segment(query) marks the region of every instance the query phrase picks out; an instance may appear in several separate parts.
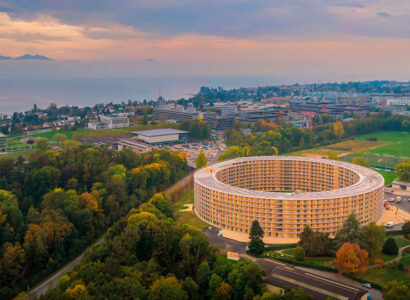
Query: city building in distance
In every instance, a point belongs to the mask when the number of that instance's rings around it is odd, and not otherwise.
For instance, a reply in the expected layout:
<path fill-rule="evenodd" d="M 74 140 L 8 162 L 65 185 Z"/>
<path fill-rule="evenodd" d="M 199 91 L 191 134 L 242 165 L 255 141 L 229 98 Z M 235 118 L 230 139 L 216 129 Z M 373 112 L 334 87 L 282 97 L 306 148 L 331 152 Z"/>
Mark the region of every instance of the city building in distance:
<path fill-rule="evenodd" d="M 384 182 L 383 177 L 371 169 L 349 163 L 324 159 L 317 159 L 301 157 L 273 156 L 261 156 L 239 158 L 223 162 L 197 171 L 194 176 L 194 210 L 199 218 L 210 224 L 233 233 L 233 238 L 246 239 L 253 220 L 258 220 L 264 230 L 266 239 L 272 241 L 276 239 L 284 240 L 289 239 L 295 240 L 306 225 L 310 226 L 313 230 L 328 233 L 332 236 L 341 228 L 343 222 L 349 214 L 355 213 L 359 221 L 363 225 L 377 220 L 382 217 L 383 204 Z"/>
<path fill-rule="evenodd" d="M 169 128 L 159 129 L 148 130 L 136 131 L 132 132 L 138 139 L 146 143 L 156 145 L 162 144 L 177 143 L 182 143 L 186 142 L 188 136 L 188 132 L 186 131 Z"/>

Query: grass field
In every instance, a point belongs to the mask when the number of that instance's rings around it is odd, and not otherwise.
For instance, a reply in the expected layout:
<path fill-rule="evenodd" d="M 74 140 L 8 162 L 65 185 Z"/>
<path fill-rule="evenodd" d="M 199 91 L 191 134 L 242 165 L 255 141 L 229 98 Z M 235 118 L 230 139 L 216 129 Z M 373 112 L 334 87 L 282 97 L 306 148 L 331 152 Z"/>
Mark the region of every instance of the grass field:
<path fill-rule="evenodd" d="M 184 204 L 190 204 L 194 202 L 194 196 L 193 189 L 190 189 L 183 194 L 180 199 L 173 204 L 173 207 L 176 219 L 176 223 L 181 224 L 187 224 L 193 227 L 193 228 L 200 229 L 208 227 L 209 225 L 198 218 L 193 211 L 180 211 L 188 207 Z"/>
<path fill-rule="evenodd" d="M 370 149 L 368 153 L 374 153 L 386 155 L 390 155 L 398 157 L 410 157 L 410 133 L 404 132 L 382 131 L 357 137 L 356 140 L 365 141 L 369 137 L 377 137 L 377 143 L 380 142 L 388 143 L 388 145 Z M 374 143 L 373 141 L 368 143 Z"/>
<path fill-rule="evenodd" d="M 381 174 L 384 178 L 385 182 L 385 185 L 390 185 L 397 177 L 398 179 L 397 173 L 393 171 L 389 172 L 383 170 L 375 169 L 374 170 Z"/>
<path fill-rule="evenodd" d="M 391 269 L 387 267 L 382 267 L 378 268 L 368 269 L 366 272 L 353 275 L 355 276 L 355 277 L 366 280 L 370 282 L 376 283 L 382 286 L 386 286 L 387 282 L 394 280 L 401 281 L 409 281 L 410 278 L 408 273 L 404 271 L 401 271 L 397 269 Z"/>

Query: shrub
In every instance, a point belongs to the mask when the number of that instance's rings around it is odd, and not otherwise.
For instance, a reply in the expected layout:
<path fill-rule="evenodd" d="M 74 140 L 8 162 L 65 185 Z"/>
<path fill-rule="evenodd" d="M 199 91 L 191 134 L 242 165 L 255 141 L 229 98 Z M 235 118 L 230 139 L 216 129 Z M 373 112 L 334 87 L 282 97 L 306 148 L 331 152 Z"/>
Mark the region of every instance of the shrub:
<path fill-rule="evenodd" d="M 380 265 L 384 264 L 384 260 L 380 258 L 378 258 L 374 260 L 374 264 Z"/>
<path fill-rule="evenodd" d="M 305 257 L 305 249 L 302 247 L 298 246 L 297 248 L 296 246 L 295 253 L 295 259 L 298 261 L 304 261 Z"/>
<path fill-rule="evenodd" d="M 407 221 L 407 222 L 403 224 L 402 229 L 403 234 L 405 235 L 409 235 L 410 233 L 410 221 Z"/>
<path fill-rule="evenodd" d="M 382 250 L 384 254 L 393 255 L 397 255 L 398 253 L 398 248 L 396 242 L 393 238 L 388 238 L 385 242 Z"/>

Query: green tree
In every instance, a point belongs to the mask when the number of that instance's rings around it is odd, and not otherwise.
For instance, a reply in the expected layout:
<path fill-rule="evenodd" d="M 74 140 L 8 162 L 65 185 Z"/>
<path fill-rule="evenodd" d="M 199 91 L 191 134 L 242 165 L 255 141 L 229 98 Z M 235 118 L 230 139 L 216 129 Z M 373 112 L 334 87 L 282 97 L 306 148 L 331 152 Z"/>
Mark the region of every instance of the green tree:
<path fill-rule="evenodd" d="M 387 286 L 383 288 L 383 299 L 388 300 L 405 300 L 410 299 L 410 282 L 394 281 L 390 281 L 392 282 L 388 282 Z"/>
<path fill-rule="evenodd" d="M 297 246 L 299 247 L 296 247 L 294 256 L 297 261 L 304 261 L 305 257 L 305 249 L 303 247 Z"/>
<path fill-rule="evenodd" d="M 358 220 L 357 221 L 356 215 L 352 212 L 343 223 L 342 228 L 336 232 L 335 241 L 336 248 L 339 249 L 343 243 L 358 244 L 364 249 L 363 235 L 363 231 Z"/>
<path fill-rule="evenodd" d="M 215 294 L 214 296 L 215 300 L 230 300 L 231 298 L 232 289 L 228 282 L 222 282 L 219 287 L 218 286 L 215 290 Z"/>
<path fill-rule="evenodd" d="M 370 167 L 369 166 L 368 162 L 363 158 L 361 157 L 355 157 L 354 159 L 353 157 L 352 163 L 358 165 L 366 167 Z"/>
<path fill-rule="evenodd" d="M 263 253 L 264 249 L 263 236 L 264 238 L 264 232 L 262 228 L 257 220 L 256 220 L 252 222 L 252 225 L 250 230 L 249 237 L 250 240 L 248 244 L 249 250 L 251 254 L 256 255 L 260 255 Z"/>
<path fill-rule="evenodd" d="M 406 221 L 403 225 L 402 227 L 402 231 L 404 235 L 406 235 L 410 234 L 410 221 Z"/>
<path fill-rule="evenodd" d="M 339 158 L 337 154 L 333 152 L 332 152 L 328 154 L 327 158 L 333 160 L 339 160 Z"/>
<path fill-rule="evenodd" d="M 395 169 L 398 176 L 401 181 L 408 182 L 410 181 L 410 160 L 405 160 L 396 165 Z"/>
<path fill-rule="evenodd" d="M 208 289 L 208 286 L 211 276 L 212 273 L 208 263 L 203 263 L 198 267 L 197 279 L 198 285 L 199 283 L 200 290 L 205 291 Z"/>
<path fill-rule="evenodd" d="M 37 138 L 34 145 L 35 149 L 37 149 L 43 151 L 47 150 L 47 149 L 49 145 L 49 140 L 46 138 Z"/>
<path fill-rule="evenodd" d="M 60 145 L 67 140 L 67 136 L 65 134 L 61 133 L 55 133 L 52 139 L 54 141 L 58 144 Z"/>
<path fill-rule="evenodd" d="M 201 152 L 197 157 L 195 161 L 196 165 L 196 168 L 199 169 L 206 166 L 208 162 L 205 156 L 204 152 Z"/>
<path fill-rule="evenodd" d="M 398 253 L 398 247 L 394 238 L 388 238 L 385 242 L 382 250 L 384 254 L 393 255 L 397 255 Z"/>
<path fill-rule="evenodd" d="M 149 298 L 151 300 L 183 300 L 188 299 L 187 293 L 183 290 L 182 285 L 174 276 L 166 278 L 163 277 L 153 283 L 151 287 L 151 292 Z"/>
<path fill-rule="evenodd" d="M 362 227 L 363 233 L 363 240 L 364 248 L 369 252 L 370 256 L 372 256 L 382 248 L 385 236 L 385 232 L 383 226 L 379 226 L 374 222 L 372 222 Z"/>
<path fill-rule="evenodd" d="M 208 295 L 211 297 L 215 297 L 215 290 L 220 286 L 223 281 L 223 280 L 220 276 L 215 273 L 213 273 L 210 278 L 209 283 Z"/>
<path fill-rule="evenodd" d="M 299 237 L 300 239 L 299 244 L 305 251 L 306 255 L 310 257 L 321 256 L 331 254 L 332 242 L 328 236 L 328 235 L 321 232 L 314 232 L 309 226 L 305 226 L 304 230 L 300 233 Z"/>
<path fill-rule="evenodd" d="M 167 217 L 172 217 L 172 208 L 169 200 L 165 197 L 163 193 L 158 193 L 149 199 L 148 203 L 152 204 Z"/>

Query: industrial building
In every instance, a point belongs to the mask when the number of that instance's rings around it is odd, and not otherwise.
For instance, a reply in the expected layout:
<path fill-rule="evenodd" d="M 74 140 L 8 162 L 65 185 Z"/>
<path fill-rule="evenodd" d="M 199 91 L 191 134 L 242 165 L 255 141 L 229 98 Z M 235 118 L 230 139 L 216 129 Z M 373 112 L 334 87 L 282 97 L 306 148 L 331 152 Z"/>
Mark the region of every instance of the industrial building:
<path fill-rule="evenodd" d="M 230 129 L 234 128 L 234 117 L 232 116 L 221 116 L 219 115 L 215 112 L 203 112 L 205 113 L 201 113 L 200 117 L 207 123 L 208 123 L 211 128 L 215 130 L 221 130 Z"/>
<path fill-rule="evenodd" d="M 312 230 L 328 233 L 332 236 L 341 228 L 343 222 L 349 214 L 355 213 L 359 221 L 363 225 L 377 220 L 382 216 L 384 189 L 384 179 L 380 174 L 368 168 L 339 161 L 299 157 L 273 156 L 239 158 L 219 163 L 210 167 L 204 168 L 195 173 L 194 180 L 194 192 L 195 198 L 194 209 L 198 217 L 209 224 L 235 233 L 238 237 L 246 239 L 252 222 L 257 219 L 265 232 L 265 237 L 295 240 L 307 224 Z"/>
<path fill-rule="evenodd" d="M 136 131 L 132 132 L 138 139 L 146 143 L 156 145 L 160 144 L 179 143 L 185 143 L 187 139 L 188 135 L 187 131 L 178 130 L 169 128 L 163 129 L 156 129 L 150 130 Z"/>

